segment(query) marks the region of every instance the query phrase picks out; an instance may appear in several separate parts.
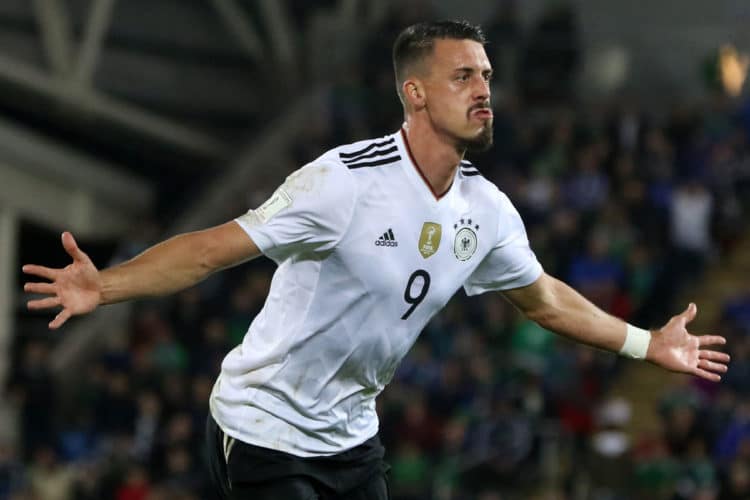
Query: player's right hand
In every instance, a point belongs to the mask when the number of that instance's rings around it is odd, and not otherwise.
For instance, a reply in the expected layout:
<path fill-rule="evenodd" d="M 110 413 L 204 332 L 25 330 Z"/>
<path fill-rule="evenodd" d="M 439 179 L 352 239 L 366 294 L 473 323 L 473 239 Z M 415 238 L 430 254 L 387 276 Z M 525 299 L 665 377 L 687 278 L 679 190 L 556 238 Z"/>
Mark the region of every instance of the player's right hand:
<path fill-rule="evenodd" d="M 73 261 L 66 268 L 58 269 L 29 264 L 22 267 L 24 273 L 48 280 L 50 282 L 26 282 L 23 291 L 45 295 L 44 299 L 28 300 L 27 307 L 31 310 L 41 310 L 62 307 L 62 309 L 48 325 L 50 329 L 56 329 L 63 325 L 71 316 L 85 314 L 94 310 L 100 303 L 102 292 L 102 286 L 99 272 L 88 256 L 79 249 L 71 233 L 65 231 L 62 235 L 62 245 Z"/>

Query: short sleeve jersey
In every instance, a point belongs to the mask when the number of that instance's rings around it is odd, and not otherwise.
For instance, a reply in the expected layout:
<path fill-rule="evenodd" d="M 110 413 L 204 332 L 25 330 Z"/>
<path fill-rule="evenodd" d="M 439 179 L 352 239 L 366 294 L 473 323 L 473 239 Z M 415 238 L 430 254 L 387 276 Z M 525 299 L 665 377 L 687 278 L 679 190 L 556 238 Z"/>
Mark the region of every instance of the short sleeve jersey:
<path fill-rule="evenodd" d="M 438 199 L 433 194 L 411 156 L 403 131 L 386 137 L 337 147 L 291 175 L 264 205 L 236 219 L 263 253 L 278 264 L 264 307 L 253 320 L 241 344 L 227 354 L 210 400 L 212 414 L 225 434 L 248 443 L 305 457 L 330 455 L 353 448 L 375 435 L 379 427 L 374 398 L 382 391 L 428 321 L 462 285 L 469 295 L 526 286 L 537 280 L 543 270 L 529 246 L 522 220 L 508 198 L 467 162 L 461 162 L 449 191 Z"/>

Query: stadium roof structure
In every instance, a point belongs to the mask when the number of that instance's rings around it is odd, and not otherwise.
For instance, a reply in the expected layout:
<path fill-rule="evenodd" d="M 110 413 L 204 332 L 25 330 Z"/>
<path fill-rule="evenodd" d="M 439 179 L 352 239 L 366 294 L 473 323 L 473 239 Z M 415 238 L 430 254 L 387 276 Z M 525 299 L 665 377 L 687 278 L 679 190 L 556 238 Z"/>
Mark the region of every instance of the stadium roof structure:
<path fill-rule="evenodd" d="M 184 205 L 172 213 L 165 225 L 167 234 L 208 224 L 226 199 L 222 186 L 236 189 L 251 182 L 253 171 L 267 165 L 270 156 L 288 147 L 289 136 L 305 125 L 305 115 L 321 94 L 308 69 L 347 63 L 345 58 L 333 58 L 320 45 L 354 34 L 383 17 L 385 3 L 354 0 L 304 2 L 271 0 L 3 0 L 0 4 L 0 178 L 0 216 L 7 234 L 18 233 L 18 220 L 26 220 L 51 229 L 67 228 L 83 238 L 112 238 L 123 234 L 146 214 L 160 214 L 171 205 Z M 55 359 L 58 372 L 76 358 L 93 334 L 120 314 L 113 310 L 83 322 L 67 334 Z M 13 297 L 15 268 L 11 238 L 7 238 L 6 251 L 0 253 L 0 287 Z M 3 369 L 10 324 L 0 324 L 0 379 Z M 356 40 L 336 44 L 351 55 L 356 53 Z M 21 305 L 20 295 L 12 303 Z"/>
<path fill-rule="evenodd" d="M 10 0 L 0 2 L 0 113 L 21 130 L 29 130 L 123 172 L 159 184 L 180 184 L 179 178 L 194 179 L 220 167 L 248 132 L 259 124 L 266 108 L 274 105 L 274 98 L 264 95 L 266 66 L 277 60 L 283 69 L 294 65 L 292 23 L 279 1 L 241 2 L 234 0 L 189 1 L 151 0 L 120 1 Z M 263 33 L 257 26 L 269 27 Z"/>

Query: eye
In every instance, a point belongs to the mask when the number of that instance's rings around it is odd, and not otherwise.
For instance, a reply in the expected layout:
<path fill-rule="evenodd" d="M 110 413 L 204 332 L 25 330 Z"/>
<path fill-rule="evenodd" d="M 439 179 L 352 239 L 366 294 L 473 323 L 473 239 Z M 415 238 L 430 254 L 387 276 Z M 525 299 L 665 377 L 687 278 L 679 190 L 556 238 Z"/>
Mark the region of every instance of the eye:
<path fill-rule="evenodd" d="M 457 81 L 464 82 L 468 81 L 470 78 L 470 76 L 466 73 L 461 73 L 463 74 L 459 74 L 456 78 Z"/>

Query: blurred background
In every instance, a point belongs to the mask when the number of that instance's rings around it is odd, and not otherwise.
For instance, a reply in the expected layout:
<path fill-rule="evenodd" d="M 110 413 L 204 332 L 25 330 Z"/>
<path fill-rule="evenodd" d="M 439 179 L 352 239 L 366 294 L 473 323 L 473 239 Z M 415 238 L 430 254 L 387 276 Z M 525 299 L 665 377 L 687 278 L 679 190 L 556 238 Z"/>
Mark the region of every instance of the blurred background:
<path fill-rule="evenodd" d="M 606 0 L 412 0 L 408 2 L 348 0 L 1 0 L 0 5 L 0 467 L 0 499 L 210 500 L 201 448 L 209 392 L 224 354 L 239 342 L 264 300 L 274 265 L 264 258 L 218 275 L 172 298 L 106 307 L 53 333 L 45 328 L 51 316 L 26 312 L 20 264 L 67 265 L 58 235 L 70 229 L 99 267 L 114 264 L 173 234 L 224 222 L 263 202 L 287 174 L 335 145 L 394 132 L 403 120 L 390 65 L 390 47 L 398 31 L 417 20 L 460 17 L 482 25 L 490 41 L 486 48 L 494 67 L 495 148 L 471 160 L 520 208 L 534 249 L 548 273 L 563 278 L 604 309 L 642 327 L 657 327 L 694 300 L 700 309 L 693 331 L 726 335 L 733 363 L 721 384 L 704 383 L 563 341 L 519 316 L 498 293 L 467 300 L 462 292 L 431 322 L 379 401 L 382 438 L 387 447 L 395 500 L 618 499 L 721 500 L 750 498 L 750 182 L 750 99 L 745 80 L 750 52 L 750 4 L 744 0 L 653 0 L 647 4 Z"/>

